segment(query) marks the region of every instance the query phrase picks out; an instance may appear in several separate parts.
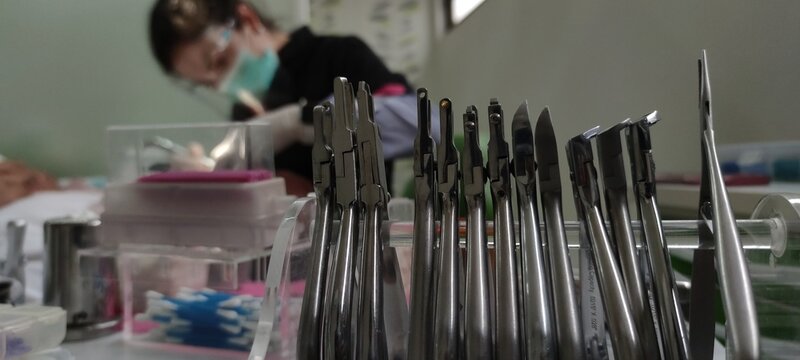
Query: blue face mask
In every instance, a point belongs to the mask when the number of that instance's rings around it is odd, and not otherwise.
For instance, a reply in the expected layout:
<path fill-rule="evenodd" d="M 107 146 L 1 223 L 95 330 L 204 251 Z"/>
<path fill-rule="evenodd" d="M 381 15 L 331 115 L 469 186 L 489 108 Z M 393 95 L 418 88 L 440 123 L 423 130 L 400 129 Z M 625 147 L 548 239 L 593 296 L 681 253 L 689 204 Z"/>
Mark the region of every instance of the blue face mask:
<path fill-rule="evenodd" d="M 238 101 L 240 97 L 240 92 L 244 91 L 250 93 L 258 98 L 263 97 L 271 85 L 279 66 L 279 59 L 276 53 L 272 50 L 268 50 L 262 55 L 258 57 L 248 50 L 244 49 L 240 49 L 238 53 L 237 60 L 226 79 L 219 86 L 217 90 L 227 95 L 234 101 Z"/>

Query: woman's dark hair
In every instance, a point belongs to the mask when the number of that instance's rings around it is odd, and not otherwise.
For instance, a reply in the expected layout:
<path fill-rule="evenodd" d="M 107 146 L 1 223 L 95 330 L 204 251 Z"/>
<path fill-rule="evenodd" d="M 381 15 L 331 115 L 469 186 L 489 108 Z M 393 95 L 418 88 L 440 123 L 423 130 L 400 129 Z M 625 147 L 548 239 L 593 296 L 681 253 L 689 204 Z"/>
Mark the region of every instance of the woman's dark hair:
<path fill-rule="evenodd" d="M 172 55 L 174 50 L 179 44 L 197 39 L 209 25 L 221 25 L 237 18 L 237 6 L 241 4 L 243 0 L 157 0 L 150 13 L 149 33 L 150 44 L 154 57 L 164 72 L 169 73 L 173 72 Z M 259 14 L 263 24 L 269 31 L 276 28 L 274 21 Z"/>

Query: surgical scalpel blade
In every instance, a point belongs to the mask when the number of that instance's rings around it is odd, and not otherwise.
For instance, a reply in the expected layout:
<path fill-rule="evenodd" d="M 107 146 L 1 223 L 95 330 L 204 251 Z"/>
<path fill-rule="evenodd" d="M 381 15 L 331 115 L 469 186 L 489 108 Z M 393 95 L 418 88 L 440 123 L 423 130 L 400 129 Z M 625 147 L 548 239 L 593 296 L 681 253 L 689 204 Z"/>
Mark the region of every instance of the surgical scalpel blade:
<path fill-rule="evenodd" d="M 492 291 L 489 274 L 486 231 L 484 215 L 485 211 L 484 187 L 486 180 L 483 164 L 483 158 L 479 145 L 477 108 L 470 106 L 464 115 L 464 126 L 465 140 L 462 164 L 462 172 L 464 191 L 469 212 L 467 222 L 467 262 L 465 308 L 465 358 L 471 360 L 494 359 L 495 353 L 492 336 L 491 295 Z"/>
<path fill-rule="evenodd" d="M 558 354 L 560 359 L 584 359 L 584 353 L 583 338 L 578 303 L 562 213 L 562 194 L 558 155 L 558 147 L 550 116 L 549 108 L 545 108 L 539 115 L 535 130 L 535 152 L 538 168 L 539 190 L 541 194 L 544 221 L 550 271 L 554 314 Z"/>
<path fill-rule="evenodd" d="M 536 189 L 536 163 L 534 157 L 534 139 L 528 112 L 528 105 L 526 100 L 517 110 L 512 121 L 513 169 L 517 189 L 520 224 L 520 258 L 521 286 L 523 338 L 526 359 L 557 359 L 557 352 L 555 327 L 548 266 L 546 255 L 548 247 L 540 235 L 537 194 Z"/>

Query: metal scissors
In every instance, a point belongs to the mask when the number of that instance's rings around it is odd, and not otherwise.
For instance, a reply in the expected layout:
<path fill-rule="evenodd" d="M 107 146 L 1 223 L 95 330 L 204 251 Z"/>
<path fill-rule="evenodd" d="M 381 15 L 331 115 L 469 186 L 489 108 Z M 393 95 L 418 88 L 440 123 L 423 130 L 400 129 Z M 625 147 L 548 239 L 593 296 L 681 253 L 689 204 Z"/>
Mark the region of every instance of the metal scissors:
<path fill-rule="evenodd" d="M 334 196 L 333 179 L 335 175 L 333 167 L 333 152 L 330 147 L 330 138 L 332 130 L 331 104 L 327 102 L 313 108 L 315 137 L 312 149 L 313 177 L 317 204 L 312 246 L 312 255 L 311 264 L 305 287 L 303 303 L 299 322 L 298 333 L 304 335 L 297 338 L 297 356 L 301 359 L 322 359 L 322 343 L 324 300 L 328 263 L 328 255 L 330 247 L 334 207 Z"/>
<path fill-rule="evenodd" d="M 584 354 L 583 338 L 577 297 L 575 293 L 574 280 L 565 230 L 562 211 L 562 193 L 559 167 L 557 142 L 551 122 L 549 109 L 545 107 L 540 114 L 537 121 L 535 132 L 535 152 L 538 168 L 539 191 L 541 195 L 550 270 L 558 354 L 560 359 L 584 359 Z"/>
<path fill-rule="evenodd" d="M 418 112 L 418 132 L 414 146 L 415 205 L 412 264 L 411 317 L 411 331 L 408 344 L 409 358 L 414 359 L 430 359 L 433 355 L 433 336 L 435 296 L 435 277 L 434 258 L 436 177 L 435 172 L 435 145 L 431 135 L 430 102 L 427 89 L 422 88 L 417 90 Z"/>
<path fill-rule="evenodd" d="M 484 187 L 486 180 L 483 162 L 483 158 L 479 145 L 477 109 L 473 106 L 469 106 L 463 116 L 465 139 L 462 163 L 462 173 L 464 190 L 468 211 L 466 290 L 465 303 L 465 358 L 471 360 L 476 359 L 494 359 L 495 352 L 493 344 L 491 302 L 492 287 L 489 274 L 485 220 L 485 204 Z"/>
<path fill-rule="evenodd" d="M 760 356 L 759 333 L 755 303 L 747 265 L 720 167 L 715 144 L 710 83 L 705 49 L 698 61 L 700 82 L 699 95 L 701 129 L 702 133 L 701 144 L 703 158 L 699 218 L 705 221 L 711 231 L 700 231 L 701 250 L 713 246 L 721 293 L 725 307 L 728 357 L 735 359 L 756 359 Z M 710 358 L 708 350 L 711 346 L 713 355 L 713 336 L 714 318 L 698 312 L 706 310 L 702 306 L 713 308 L 713 303 L 702 305 L 698 310 L 692 304 L 692 354 L 694 358 L 701 359 Z M 706 262 L 693 264 L 692 301 L 709 294 L 702 292 L 712 288 L 710 294 L 713 299 L 714 280 L 694 275 L 698 272 L 707 272 L 713 274 L 715 267 L 707 260 L 708 252 L 705 252 Z M 700 250 L 701 261 L 704 253 Z M 712 330 L 711 334 L 706 333 L 708 329 Z M 699 253 L 695 252 L 695 261 Z"/>
<path fill-rule="evenodd" d="M 593 155 L 591 140 L 599 131 L 596 127 L 568 140 L 567 151 L 573 185 L 578 197 L 576 204 L 582 207 L 584 219 L 583 225 L 587 230 L 598 275 L 600 291 L 602 295 L 614 353 L 616 359 L 641 359 L 645 355 L 642 351 L 640 338 L 634 322 L 629 299 L 616 258 L 613 246 L 606 231 L 604 219 L 600 207 L 600 198 L 596 171 L 593 161 Z"/>
<path fill-rule="evenodd" d="M 646 256 L 640 256 L 631 224 L 627 193 L 628 189 L 624 163 L 621 131 L 629 127 L 630 121 L 626 120 L 598 134 L 596 141 L 600 168 L 604 186 L 604 194 L 607 214 L 611 223 L 611 236 L 616 245 L 617 257 L 630 301 L 631 308 L 637 328 L 641 337 L 644 354 L 649 358 L 661 358 L 660 350 L 651 308 L 645 274 L 641 267 L 642 258 L 648 261 Z M 634 173 L 634 184 L 639 184 L 637 174 Z M 641 252 L 647 253 L 646 243 Z M 679 359 L 671 356 L 670 359 Z"/>
<path fill-rule="evenodd" d="M 459 155 L 453 141 L 454 135 L 454 124 L 452 104 L 449 99 L 442 99 L 439 104 L 441 127 L 441 141 L 438 148 L 439 155 L 437 176 L 438 180 L 438 189 L 441 200 L 441 234 L 440 238 L 437 287 L 436 294 L 434 351 L 435 359 L 461 359 L 460 329 L 461 325 L 460 313 L 461 270 L 461 251 L 459 245 L 458 220 L 459 194 L 459 174 L 458 167 Z"/>
<path fill-rule="evenodd" d="M 650 135 L 650 127 L 660 119 L 658 113 L 654 111 L 631 125 L 628 130 L 628 142 L 631 164 L 634 193 L 637 199 L 637 206 L 643 229 L 643 247 L 647 255 L 648 271 L 651 277 L 653 295 L 664 352 L 667 359 L 688 359 L 688 339 L 671 262 L 669 250 L 664 235 L 660 216 L 656 200 L 655 166 L 653 159 Z"/>
<path fill-rule="evenodd" d="M 546 256 L 548 246 L 540 235 L 537 194 L 536 189 L 536 162 L 534 158 L 534 137 L 528 113 L 528 105 L 526 100 L 518 108 L 512 121 L 513 171 L 517 189 L 520 227 L 520 272 L 521 282 L 520 297 L 522 301 L 522 316 L 524 349 L 527 359 L 557 359 L 557 349 L 553 307 L 549 279 L 550 273 Z"/>
<path fill-rule="evenodd" d="M 352 86 L 343 76 L 334 80 L 334 97 L 335 101 L 332 144 L 334 155 L 336 205 L 341 213 L 341 219 L 336 250 L 336 258 L 333 267 L 333 278 L 331 282 L 332 295 L 325 313 L 326 320 L 324 344 L 324 359 L 350 359 L 354 350 L 354 330 L 351 320 L 353 308 L 353 294 L 355 287 L 355 266 L 360 206 L 358 192 L 359 188 L 357 168 L 357 146 L 354 134 L 354 107 Z"/>

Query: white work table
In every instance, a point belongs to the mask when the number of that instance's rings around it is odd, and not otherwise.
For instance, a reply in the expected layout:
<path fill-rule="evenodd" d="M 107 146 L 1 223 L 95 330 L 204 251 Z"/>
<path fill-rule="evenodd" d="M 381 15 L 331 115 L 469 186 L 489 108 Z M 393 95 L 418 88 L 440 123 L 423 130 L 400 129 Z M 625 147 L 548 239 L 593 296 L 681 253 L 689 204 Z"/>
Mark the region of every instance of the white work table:
<path fill-rule="evenodd" d="M 110 359 L 119 360 L 232 360 L 247 359 L 248 354 L 241 352 L 219 352 L 212 349 L 193 348 L 189 350 L 167 349 L 152 347 L 145 345 L 125 343 L 121 333 L 112 335 L 87 341 L 63 343 L 61 347 L 72 353 L 76 360 L 105 360 Z"/>

